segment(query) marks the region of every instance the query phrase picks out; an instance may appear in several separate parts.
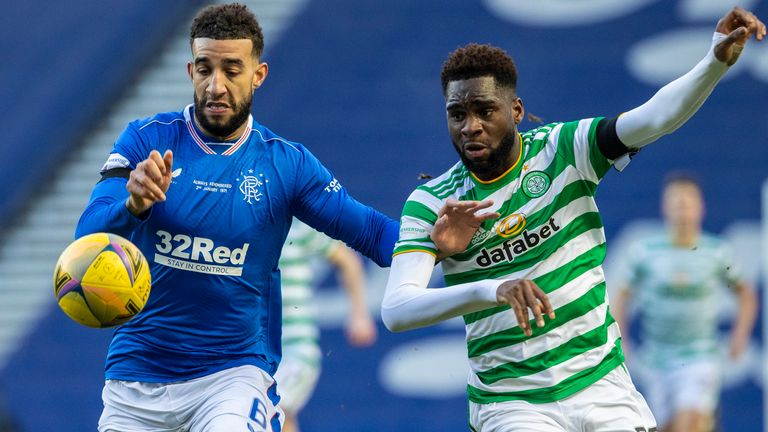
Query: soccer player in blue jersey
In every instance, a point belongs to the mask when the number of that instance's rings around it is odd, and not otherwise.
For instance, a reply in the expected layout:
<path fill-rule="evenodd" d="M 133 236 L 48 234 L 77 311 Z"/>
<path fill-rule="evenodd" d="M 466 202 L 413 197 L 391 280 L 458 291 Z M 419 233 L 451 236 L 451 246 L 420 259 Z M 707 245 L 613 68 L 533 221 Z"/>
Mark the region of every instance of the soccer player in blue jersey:
<path fill-rule="evenodd" d="M 104 230 L 132 239 L 150 261 L 153 283 L 151 295 L 142 313 L 114 332 L 106 360 L 106 381 L 103 392 L 104 409 L 98 425 L 100 432 L 163 431 L 279 431 L 282 423 L 273 375 L 280 358 L 281 298 L 278 258 L 293 216 L 332 237 L 341 240 L 383 266 L 389 266 L 399 223 L 353 200 L 335 177 L 302 145 L 284 139 L 250 117 L 252 94 L 267 78 L 268 65 L 260 61 L 264 38 L 255 16 L 240 4 L 210 6 L 199 13 L 191 25 L 190 40 L 193 57 L 186 67 L 194 88 L 194 103 L 177 112 L 164 113 L 130 123 L 116 141 L 75 232 L 77 237 Z M 481 208 L 486 204 L 474 203 L 463 209 Z"/>

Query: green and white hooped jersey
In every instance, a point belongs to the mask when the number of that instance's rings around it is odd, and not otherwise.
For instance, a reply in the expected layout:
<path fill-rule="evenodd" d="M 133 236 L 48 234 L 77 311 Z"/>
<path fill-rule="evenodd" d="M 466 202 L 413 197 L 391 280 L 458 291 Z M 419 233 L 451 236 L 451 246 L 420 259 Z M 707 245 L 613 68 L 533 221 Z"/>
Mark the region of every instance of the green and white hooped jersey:
<path fill-rule="evenodd" d="M 319 344 L 319 330 L 316 323 L 316 307 L 314 303 L 313 287 L 316 258 L 326 258 L 336 245 L 336 241 L 294 218 L 289 232 L 282 250 L 279 265 L 281 272 L 282 296 L 282 346 L 283 358 L 292 357 L 313 366 L 319 366 L 321 358 L 321 350 Z"/>
<path fill-rule="evenodd" d="M 400 235 L 394 254 L 416 251 L 437 252 L 429 237 L 439 210 L 447 199 L 468 200 L 492 199 L 501 218 L 483 223 L 466 250 L 442 262 L 447 286 L 484 280 L 532 279 L 547 294 L 556 312 L 556 320 L 546 319 L 545 327 L 539 328 L 532 323 L 532 337 L 526 337 L 509 307 L 505 305 L 465 315 L 466 335 L 470 367 L 468 397 L 472 402 L 485 403 L 519 399 L 538 404 L 560 400 L 592 384 L 623 362 L 618 325 L 609 313 L 602 265 L 605 255 L 605 237 L 602 222 L 594 200 L 597 185 L 614 162 L 603 156 L 596 143 L 596 126 L 600 118 L 542 126 L 521 135 L 522 149 L 520 160 L 506 173 L 491 182 L 481 182 L 459 162 L 442 175 L 417 188 L 409 197 L 402 214 Z"/>
<path fill-rule="evenodd" d="M 693 248 L 674 246 L 665 235 L 649 238 L 634 244 L 628 256 L 627 274 L 624 278 L 632 291 L 639 311 L 653 311 L 641 320 L 642 353 L 645 363 L 652 367 L 664 367 L 671 364 L 679 364 L 681 360 L 718 360 L 718 315 L 723 294 L 727 286 L 733 286 L 742 280 L 738 266 L 733 262 L 730 250 L 715 236 L 702 234 Z"/>

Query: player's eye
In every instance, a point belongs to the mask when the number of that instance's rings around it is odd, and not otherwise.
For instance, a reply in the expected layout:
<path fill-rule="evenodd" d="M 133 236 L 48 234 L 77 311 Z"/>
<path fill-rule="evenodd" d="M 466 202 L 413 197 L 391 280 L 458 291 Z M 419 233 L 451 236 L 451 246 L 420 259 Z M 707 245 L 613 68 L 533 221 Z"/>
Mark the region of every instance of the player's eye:
<path fill-rule="evenodd" d="M 209 69 L 207 68 L 197 68 L 197 73 L 202 75 L 206 75 L 209 74 Z"/>
<path fill-rule="evenodd" d="M 449 118 L 454 121 L 462 121 L 465 117 L 465 113 L 461 112 L 454 111 L 449 113 Z"/>

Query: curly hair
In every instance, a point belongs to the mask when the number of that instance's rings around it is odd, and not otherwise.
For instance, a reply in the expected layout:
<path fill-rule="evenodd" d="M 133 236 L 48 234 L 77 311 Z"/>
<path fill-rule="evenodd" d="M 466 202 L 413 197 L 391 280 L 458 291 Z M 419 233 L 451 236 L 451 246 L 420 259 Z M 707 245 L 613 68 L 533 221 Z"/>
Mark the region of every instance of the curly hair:
<path fill-rule="evenodd" d="M 449 81 L 463 80 L 485 76 L 492 76 L 498 86 L 515 90 L 517 83 L 517 71 L 514 61 L 504 50 L 490 45 L 471 43 L 452 52 L 443 64 L 441 74 L 442 89 L 445 94 Z"/>
<path fill-rule="evenodd" d="M 254 14 L 249 11 L 246 6 L 238 3 L 225 4 L 209 6 L 201 10 L 193 20 L 190 30 L 190 45 L 197 38 L 208 38 L 219 40 L 251 39 L 253 45 L 252 53 L 254 57 L 260 57 L 263 51 L 264 43 L 262 30 Z"/>

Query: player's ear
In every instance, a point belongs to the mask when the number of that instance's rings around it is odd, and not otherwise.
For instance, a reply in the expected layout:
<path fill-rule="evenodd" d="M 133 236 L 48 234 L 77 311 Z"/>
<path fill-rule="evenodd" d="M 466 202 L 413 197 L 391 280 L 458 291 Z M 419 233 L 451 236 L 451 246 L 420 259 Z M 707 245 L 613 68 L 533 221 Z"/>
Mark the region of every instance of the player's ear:
<path fill-rule="evenodd" d="M 511 106 L 512 115 L 514 119 L 515 124 L 520 124 L 524 118 L 525 112 L 524 106 L 521 98 L 514 96 Z"/>
<path fill-rule="evenodd" d="M 193 79 L 193 75 L 192 74 L 193 70 L 193 66 L 192 62 L 187 62 L 187 72 L 190 79 Z"/>
<path fill-rule="evenodd" d="M 252 90 L 254 91 L 262 85 L 268 74 L 268 64 L 264 62 L 265 63 L 258 63 L 253 75 L 252 86 Z"/>

